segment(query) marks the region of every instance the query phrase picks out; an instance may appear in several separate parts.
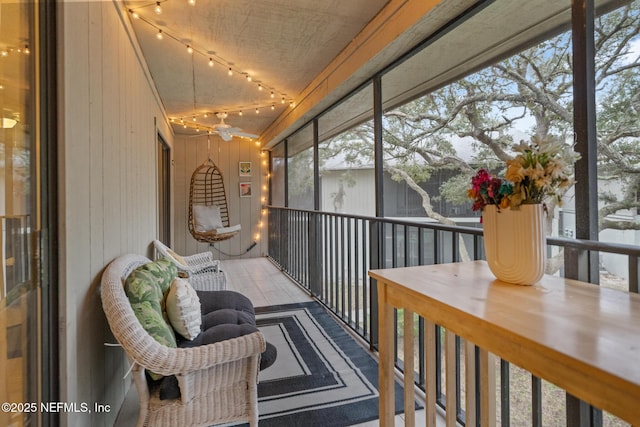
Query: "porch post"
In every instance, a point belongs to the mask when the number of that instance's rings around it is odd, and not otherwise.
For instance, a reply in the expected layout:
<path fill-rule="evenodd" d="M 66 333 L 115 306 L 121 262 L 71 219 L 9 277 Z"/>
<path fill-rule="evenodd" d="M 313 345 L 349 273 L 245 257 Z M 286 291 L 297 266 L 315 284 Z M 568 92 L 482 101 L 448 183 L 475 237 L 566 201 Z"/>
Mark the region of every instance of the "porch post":
<path fill-rule="evenodd" d="M 574 88 L 574 130 L 576 150 L 581 156 L 575 167 L 577 182 L 575 189 L 576 212 L 581 214 L 576 216 L 576 238 L 581 239 L 598 240 L 598 208 L 597 191 L 593 191 L 597 186 L 597 150 L 595 86 L 594 0 L 572 0 L 572 27 Z M 571 250 L 565 253 L 565 276 L 571 278 L 599 284 L 598 252 Z M 586 403 L 567 393 L 566 398 L 567 426 L 572 427 L 602 426 L 602 413 Z"/>
<path fill-rule="evenodd" d="M 382 99 L 381 76 L 377 75 L 372 79 L 373 87 L 373 114 L 374 136 L 374 162 L 375 184 L 375 213 L 376 217 L 384 217 L 383 182 L 383 175 L 384 171 L 383 162 L 383 153 L 382 134 L 383 130 L 382 117 Z M 375 269 L 384 267 L 384 242 L 382 226 L 381 222 L 375 221 L 370 226 L 370 268 Z M 370 279 L 370 299 L 371 305 L 370 312 L 371 316 L 370 327 L 371 329 L 370 334 L 371 338 L 370 343 L 372 349 L 377 348 L 378 344 L 378 304 L 377 283 L 374 279 Z"/>

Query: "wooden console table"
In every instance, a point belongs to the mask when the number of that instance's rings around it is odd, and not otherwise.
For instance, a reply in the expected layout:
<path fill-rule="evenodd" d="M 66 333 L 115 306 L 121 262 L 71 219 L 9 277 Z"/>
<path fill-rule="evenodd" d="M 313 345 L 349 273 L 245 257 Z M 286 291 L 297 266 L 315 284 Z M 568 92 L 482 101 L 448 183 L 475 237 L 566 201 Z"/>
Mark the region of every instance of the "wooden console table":
<path fill-rule="evenodd" d="M 404 308 L 405 354 L 413 354 L 413 312 L 425 318 L 427 426 L 435 426 L 435 327 L 435 323 L 446 328 L 445 350 L 447 362 L 446 370 L 451 372 L 454 333 L 465 339 L 467 355 L 472 355 L 473 343 L 480 348 L 481 425 L 495 425 L 495 369 L 490 354 L 499 356 L 564 389 L 571 394 L 634 425 L 640 426 L 640 295 L 605 288 L 573 280 L 546 276 L 535 286 L 518 286 L 497 281 L 483 261 L 376 270 L 369 271 L 369 275 L 377 280 L 379 304 L 380 394 L 380 426 L 394 426 L 394 308 Z M 413 375 L 405 377 L 405 414 L 413 418 Z M 447 425 L 455 425 L 455 398 L 455 393 L 447 393 Z M 472 395 L 475 375 L 467 375 L 467 395 Z M 467 416 L 474 417 L 475 401 L 467 400 Z M 405 359 L 405 372 L 414 372 L 413 357 Z M 455 382 L 451 384 L 447 373 L 447 390 L 455 390 Z M 467 364 L 467 373 L 474 373 L 473 366 Z M 412 419 L 405 425 L 413 425 Z"/>

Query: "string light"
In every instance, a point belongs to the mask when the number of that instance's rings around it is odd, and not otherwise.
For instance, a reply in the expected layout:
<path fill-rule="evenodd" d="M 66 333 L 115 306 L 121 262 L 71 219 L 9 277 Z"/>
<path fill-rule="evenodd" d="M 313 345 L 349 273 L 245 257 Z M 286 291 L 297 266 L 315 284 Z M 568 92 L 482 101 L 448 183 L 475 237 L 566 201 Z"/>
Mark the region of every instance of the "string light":
<path fill-rule="evenodd" d="M 183 42 L 184 38 L 172 34 L 160 28 L 154 23 L 138 13 L 138 10 L 146 7 L 153 6 L 153 3 L 133 8 L 126 9 L 131 14 L 132 18 L 151 26 L 157 30 L 156 36 L 158 40 L 163 40 L 165 35 L 177 42 L 182 44 L 186 47 L 187 51 L 191 54 L 197 53 L 205 57 L 205 61 L 208 57 L 208 66 L 213 67 L 215 62 L 228 66 L 228 75 L 232 77 L 235 72 L 239 74 L 244 75 L 247 81 L 251 82 L 252 78 L 250 74 L 234 68 L 232 64 L 220 57 L 216 58 L 217 55 L 213 56 L 209 54 L 205 54 L 206 51 L 197 49 L 190 45 Z M 274 99 L 277 94 L 282 98 L 281 102 L 284 104 L 286 100 L 286 94 L 279 93 L 272 87 L 265 86 L 263 83 L 259 83 L 257 88 L 261 91 L 267 88 L 270 92 L 270 97 Z M 159 14 L 162 13 L 161 1 L 155 1 L 154 11 Z M 0 51 L 0 55 L 7 56 L 9 52 L 5 51 Z M 188 0 L 189 4 L 194 5 L 196 0 Z M 25 49 L 25 53 L 28 53 L 28 49 Z"/>
<path fill-rule="evenodd" d="M 159 40 L 163 40 L 165 35 L 171 39 L 185 46 L 189 54 L 196 53 L 208 60 L 209 67 L 213 67 L 215 62 L 228 67 L 228 75 L 231 76 L 236 72 L 241 75 L 244 75 L 247 81 L 251 83 L 252 79 L 250 74 L 234 68 L 233 64 L 228 62 L 222 58 L 218 57 L 214 52 L 197 49 L 183 42 L 183 38 L 174 35 L 164 30 L 142 16 L 135 10 L 131 9 L 127 9 L 133 19 L 151 26 L 157 30 L 156 37 Z M 184 118 L 180 118 L 180 124 L 185 128 L 191 128 L 198 132 L 205 130 L 212 132 L 215 128 L 204 125 L 196 124 L 197 116 L 202 116 L 207 117 L 206 112 L 205 114 L 187 115 L 192 117 L 192 121 L 185 122 Z M 265 86 L 261 83 L 257 83 L 258 90 L 261 91 L 268 88 L 270 94 L 270 98 L 275 98 L 276 95 L 280 96 L 282 105 L 286 102 L 286 94 L 277 92 L 273 87 Z M 275 109 L 275 105 L 272 103 L 264 105 L 259 105 L 255 107 L 255 114 L 260 114 L 260 108 L 270 108 L 273 112 Z M 155 13 L 162 13 L 161 2 L 157 1 L 154 8 Z M 18 52 L 30 53 L 28 46 L 26 44 L 24 50 L 18 49 Z M 10 52 L 3 49 L 0 53 L 1 56 L 7 56 Z M 243 115 L 242 109 L 237 110 L 239 116 Z M 171 123 L 176 124 L 176 119 L 170 118 Z M 260 148 L 260 141 L 256 141 L 256 145 Z M 152 6 L 153 3 L 137 8 Z M 292 108 L 294 105 L 293 101 L 289 101 Z M 191 5 L 195 2 L 188 1 Z"/>

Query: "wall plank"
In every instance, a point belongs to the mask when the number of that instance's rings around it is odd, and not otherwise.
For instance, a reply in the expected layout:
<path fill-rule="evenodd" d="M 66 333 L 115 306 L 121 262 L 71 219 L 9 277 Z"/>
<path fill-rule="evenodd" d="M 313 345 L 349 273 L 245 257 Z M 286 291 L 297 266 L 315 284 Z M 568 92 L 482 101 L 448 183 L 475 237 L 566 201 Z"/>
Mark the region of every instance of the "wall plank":
<path fill-rule="evenodd" d="M 64 22 L 74 25 L 61 25 L 59 62 L 61 67 L 60 186 L 61 227 L 60 233 L 61 343 L 61 399 L 66 402 L 84 402 L 110 405 L 113 411 L 106 413 L 62 413 L 61 424 L 69 426 L 112 426 L 131 380 L 123 377 L 129 366 L 121 348 L 104 347 L 104 342 L 114 342 L 100 304 L 99 286 L 102 272 L 105 266 L 117 256 L 127 253 L 150 254 L 149 248 L 158 231 L 156 131 L 160 131 L 173 148 L 173 134 L 165 118 L 165 113 L 138 47 L 131 36 L 128 22 L 116 2 L 61 2 L 61 17 Z M 153 121 L 159 117 L 157 130 Z"/>

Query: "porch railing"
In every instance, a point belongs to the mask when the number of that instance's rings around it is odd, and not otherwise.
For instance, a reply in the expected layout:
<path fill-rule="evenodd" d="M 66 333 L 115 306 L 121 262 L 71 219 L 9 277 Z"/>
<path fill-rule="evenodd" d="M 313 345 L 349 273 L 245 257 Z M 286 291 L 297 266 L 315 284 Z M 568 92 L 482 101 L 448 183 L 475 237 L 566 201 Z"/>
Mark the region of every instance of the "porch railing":
<path fill-rule="evenodd" d="M 481 228 L 450 226 L 435 223 L 349 215 L 325 212 L 269 207 L 269 256 L 290 277 L 307 290 L 369 344 L 372 350 L 377 349 L 377 299 L 375 283 L 371 283 L 367 275 L 369 269 L 411 266 L 484 259 Z M 640 248 L 636 246 L 559 238 L 547 238 L 549 256 L 558 267 L 555 274 L 596 283 L 600 282 L 599 255 L 604 253 L 627 257 L 627 272 L 626 291 L 638 292 Z M 510 426 L 512 417 L 511 388 L 513 370 L 507 361 L 499 360 L 499 418 L 501 426 Z M 565 416 L 567 425 L 602 425 L 603 413 L 567 396 Z M 546 412 L 542 381 L 531 375 L 530 386 L 530 401 L 525 404 L 530 412 L 526 424 L 542 426 Z M 414 374 L 416 385 L 424 390 L 425 379 L 424 364 L 424 320 L 416 316 L 414 328 L 418 337 L 415 346 L 415 365 L 419 369 Z M 444 408 L 446 391 L 444 386 L 443 359 L 443 339 L 436 341 L 437 372 L 436 377 L 437 400 Z M 397 367 L 402 370 L 404 357 L 402 340 L 403 314 L 397 312 L 396 321 L 395 358 Z M 456 337 L 456 395 L 461 396 L 460 368 L 464 366 L 464 352 L 461 338 Z M 466 419 L 462 402 L 458 402 L 458 419 L 463 425 Z M 574 414 L 587 413 L 588 422 L 576 421 Z M 436 337 L 444 337 L 444 330 L 436 325 Z M 608 420 L 607 425 L 624 425 L 615 420 Z M 586 417 L 575 415 L 582 420 Z"/>

